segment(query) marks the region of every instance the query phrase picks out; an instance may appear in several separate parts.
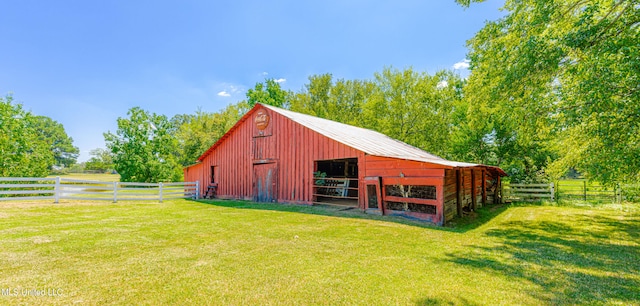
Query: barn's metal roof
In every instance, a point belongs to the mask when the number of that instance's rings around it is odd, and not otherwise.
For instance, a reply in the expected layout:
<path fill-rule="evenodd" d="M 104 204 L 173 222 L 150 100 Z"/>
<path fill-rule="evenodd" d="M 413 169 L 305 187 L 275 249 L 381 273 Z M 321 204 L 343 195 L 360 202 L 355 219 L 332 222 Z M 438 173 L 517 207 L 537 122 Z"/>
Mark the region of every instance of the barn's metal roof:
<path fill-rule="evenodd" d="M 320 134 L 370 155 L 384 157 L 395 158 L 430 163 L 452 167 L 464 167 L 485 166 L 478 164 L 450 161 L 429 153 L 425 151 L 375 131 L 312 116 L 291 111 L 268 105 L 260 104 L 264 107 L 280 114 Z M 505 173 L 498 167 L 486 166 L 501 173 Z"/>

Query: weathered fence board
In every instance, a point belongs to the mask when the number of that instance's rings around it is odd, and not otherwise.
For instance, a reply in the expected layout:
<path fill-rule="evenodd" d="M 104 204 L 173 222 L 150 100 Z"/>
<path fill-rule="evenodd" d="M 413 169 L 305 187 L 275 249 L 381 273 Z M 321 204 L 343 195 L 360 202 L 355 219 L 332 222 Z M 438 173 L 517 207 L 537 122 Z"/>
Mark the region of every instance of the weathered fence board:
<path fill-rule="evenodd" d="M 56 204 L 61 199 L 86 200 L 107 200 L 115 202 L 119 200 L 157 200 L 161 202 L 167 199 L 190 198 L 198 198 L 199 182 L 144 183 L 126 182 L 110 182 L 61 178 L 19 178 L 1 177 L 0 182 L 0 200 L 30 200 L 53 199 Z M 54 182 L 45 185 L 41 182 Z"/>
<path fill-rule="evenodd" d="M 553 183 L 547 184 L 517 184 L 503 183 L 502 188 L 503 200 L 508 202 L 513 201 L 544 201 L 542 200 L 554 201 L 555 198 L 554 185 Z"/>
<path fill-rule="evenodd" d="M 562 200 L 603 201 L 611 201 L 619 203 L 623 201 L 635 202 L 640 200 L 640 184 L 616 184 L 613 186 L 605 186 L 595 182 L 590 182 L 582 180 L 574 181 L 559 181 L 555 183 L 543 184 L 515 184 L 503 183 L 503 200 L 508 201 L 537 201 L 548 200 L 553 201 Z"/>

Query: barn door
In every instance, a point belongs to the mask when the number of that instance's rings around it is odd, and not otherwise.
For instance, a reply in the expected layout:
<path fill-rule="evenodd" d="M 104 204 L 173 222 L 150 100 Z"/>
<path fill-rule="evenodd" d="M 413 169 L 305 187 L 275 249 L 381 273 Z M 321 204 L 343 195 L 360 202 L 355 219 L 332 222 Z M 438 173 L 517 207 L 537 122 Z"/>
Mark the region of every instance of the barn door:
<path fill-rule="evenodd" d="M 382 214 L 384 214 L 384 209 L 382 203 L 382 195 L 381 190 L 380 177 L 364 177 L 365 191 L 365 210 L 378 210 Z"/>
<path fill-rule="evenodd" d="M 277 163 L 266 163 L 264 164 L 253 164 L 254 171 L 253 190 L 254 188 L 253 197 L 254 202 L 277 202 Z"/>

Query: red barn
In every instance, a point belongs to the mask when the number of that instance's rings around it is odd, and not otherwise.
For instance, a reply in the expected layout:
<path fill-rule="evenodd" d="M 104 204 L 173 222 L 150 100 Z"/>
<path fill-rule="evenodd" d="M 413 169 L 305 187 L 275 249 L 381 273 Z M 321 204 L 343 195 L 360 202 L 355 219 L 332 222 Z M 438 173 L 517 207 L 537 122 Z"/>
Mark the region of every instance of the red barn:
<path fill-rule="evenodd" d="M 487 203 L 499 202 L 500 177 L 506 175 L 504 171 L 497 167 L 445 160 L 417 148 L 374 131 L 290 111 L 267 105 L 258 104 L 248 112 L 222 137 L 198 158 L 198 163 L 184 169 L 185 181 L 200 181 L 201 194 L 206 194 L 208 186 L 214 184 L 217 188 L 217 197 L 227 199 L 242 199 L 260 202 L 273 202 L 303 204 L 326 204 L 352 206 L 370 213 L 386 215 L 402 215 L 432 222 L 441 225 L 467 210 L 473 210 Z"/>

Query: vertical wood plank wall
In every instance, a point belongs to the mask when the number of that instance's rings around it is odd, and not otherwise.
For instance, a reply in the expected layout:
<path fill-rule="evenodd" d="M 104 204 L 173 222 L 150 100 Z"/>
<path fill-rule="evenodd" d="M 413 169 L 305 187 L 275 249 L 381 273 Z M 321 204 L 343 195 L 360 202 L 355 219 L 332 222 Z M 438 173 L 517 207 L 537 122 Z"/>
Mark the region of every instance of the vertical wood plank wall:
<path fill-rule="evenodd" d="M 443 166 L 422 162 L 405 160 L 392 158 L 367 155 L 365 161 L 366 166 L 362 172 L 367 177 L 382 177 L 382 198 L 385 199 L 385 178 L 398 178 L 402 177 L 407 178 L 433 178 L 436 183 L 437 196 L 436 215 L 429 215 L 409 212 L 405 212 L 404 215 L 415 216 L 421 219 L 425 219 L 431 222 L 442 225 L 444 220 L 444 202 L 445 194 L 443 188 L 443 183 L 445 175 L 445 170 Z"/>
<path fill-rule="evenodd" d="M 456 174 L 456 169 L 445 169 L 444 188 L 444 215 L 445 221 L 453 220 L 457 214 L 457 195 Z"/>
<path fill-rule="evenodd" d="M 471 208 L 473 204 L 472 197 L 473 191 L 471 188 L 473 184 L 471 180 L 473 170 L 473 176 L 475 179 L 475 186 L 476 208 L 480 208 L 487 203 L 492 204 L 496 203 L 495 192 L 499 174 L 493 171 L 489 171 L 485 168 L 458 168 L 454 169 L 445 169 L 444 187 L 445 203 L 444 201 L 445 221 L 453 219 L 459 213 L 457 212 L 459 198 L 461 208 L 466 207 Z M 458 187 L 457 180 L 457 172 L 460 176 L 460 187 Z"/>
<path fill-rule="evenodd" d="M 474 181 L 473 186 L 475 190 L 473 194 L 475 198 L 475 207 L 480 209 L 483 205 L 482 198 L 483 200 L 483 195 L 482 180 L 483 182 L 482 173 L 483 173 L 481 169 L 475 168 L 473 170 L 472 168 L 473 174 L 472 178 L 473 176 Z"/>
<path fill-rule="evenodd" d="M 245 119 L 233 128 L 224 141 L 220 142 L 214 150 L 202 160 L 201 164 L 185 169 L 185 179 L 200 178 L 202 187 L 210 184 L 210 166 L 215 166 L 218 186 L 218 197 L 222 198 L 251 200 L 253 195 L 253 163 L 277 163 L 278 171 L 277 196 L 279 202 L 305 204 L 311 204 L 313 199 L 313 191 L 312 186 L 315 161 L 320 160 L 351 158 L 364 158 L 363 153 L 320 134 L 292 121 L 285 117 L 268 109 L 263 109 L 270 115 L 270 123 L 261 136 L 254 123 L 252 114 L 248 114 Z M 360 188 L 360 203 L 364 203 L 364 188 Z"/>
<path fill-rule="evenodd" d="M 382 177 L 383 183 L 385 178 L 436 178 L 438 197 L 436 215 L 431 222 L 441 224 L 462 213 L 462 208 L 467 207 L 471 208 L 474 202 L 477 209 L 485 203 L 493 203 L 496 199 L 495 185 L 500 183 L 498 174 L 483 167 L 446 169 L 441 165 L 385 157 L 371 156 L 320 134 L 277 113 L 266 108 L 262 108 L 270 117 L 270 122 L 265 130 L 259 131 L 254 122 L 254 115 L 260 108 L 250 111 L 217 143 L 200 163 L 184 169 L 185 181 L 200 181 L 202 195 L 211 181 L 211 166 L 215 166 L 215 179 L 218 184 L 217 196 L 221 198 L 252 200 L 254 189 L 254 164 L 275 163 L 277 168 L 276 198 L 282 203 L 311 204 L 313 200 L 313 173 L 316 169 L 314 161 L 351 158 L 358 158 L 359 207 L 365 209 L 365 194 L 364 177 Z"/>
<path fill-rule="evenodd" d="M 206 185 L 204 186 L 202 184 L 207 184 L 208 180 L 209 179 L 205 180 L 205 174 L 203 170 L 203 164 L 196 164 L 194 165 L 193 165 L 183 169 L 184 173 L 184 181 L 188 182 L 192 182 L 199 181 L 200 183 L 200 195 L 203 195 L 205 190 L 206 190 Z M 210 173 L 209 176 L 210 178 Z"/>

